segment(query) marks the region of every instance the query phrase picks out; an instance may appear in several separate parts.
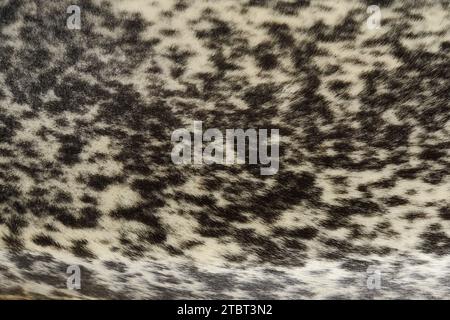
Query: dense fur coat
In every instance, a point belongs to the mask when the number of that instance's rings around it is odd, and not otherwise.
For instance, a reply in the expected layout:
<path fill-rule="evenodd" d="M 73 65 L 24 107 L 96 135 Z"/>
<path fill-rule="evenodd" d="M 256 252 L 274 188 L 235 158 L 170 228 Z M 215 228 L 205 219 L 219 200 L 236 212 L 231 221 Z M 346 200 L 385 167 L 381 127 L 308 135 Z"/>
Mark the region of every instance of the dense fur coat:
<path fill-rule="evenodd" d="M 314 0 L 279 1 L 261 0 L 143 0 L 101 1 L 0 0 L 0 298 L 80 298 L 111 299 L 250 298 L 328 299 L 337 298 L 450 298 L 450 161 L 450 80 L 450 7 L 446 0 L 346 0 L 342 1 Z M 280 169 L 276 175 L 262 176 L 257 165 L 174 165 L 170 159 L 172 130 L 189 126 L 196 119 L 209 128 L 278 128 L 280 132 Z M 75 3 L 81 8 L 81 29 L 67 29 L 67 7 Z M 81 289 L 70 290 L 67 286 L 67 267 L 73 265 L 81 266 Z M 381 28 L 369 31 L 367 6 L 377 3 L 381 9 Z"/>

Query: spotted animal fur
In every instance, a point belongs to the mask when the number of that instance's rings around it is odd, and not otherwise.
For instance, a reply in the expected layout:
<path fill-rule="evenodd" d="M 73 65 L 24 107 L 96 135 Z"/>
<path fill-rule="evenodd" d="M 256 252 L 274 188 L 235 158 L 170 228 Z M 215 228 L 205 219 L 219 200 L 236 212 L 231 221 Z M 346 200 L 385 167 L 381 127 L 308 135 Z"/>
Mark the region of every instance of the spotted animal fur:
<path fill-rule="evenodd" d="M 450 8 L 447 0 L 283 0 L 154 0 L 74 0 L 0 0 L 0 298 L 38 299 L 382 299 L 415 298 L 444 299 L 450 297 L 450 161 L 450 80 Z M 258 165 L 174 165 L 171 160 L 171 134 L 175 129 L 188 127 L 196 119 L 209 128 L 276 128 L 280 130 L 280 168 L 276 175 L 261 176 Z M 81 9 L 81 29 L 67 29 L 67 7 L 75 2 Z M 73 265 L 81 267 L 81 289 L 71 291 L 67 286 L 67 267 Z M 368 5 L 380 5 L 381 28 L 368 30 Z M 374 288 L 369 285 L 372 276 L 380 276 L 380 286 Z"/>

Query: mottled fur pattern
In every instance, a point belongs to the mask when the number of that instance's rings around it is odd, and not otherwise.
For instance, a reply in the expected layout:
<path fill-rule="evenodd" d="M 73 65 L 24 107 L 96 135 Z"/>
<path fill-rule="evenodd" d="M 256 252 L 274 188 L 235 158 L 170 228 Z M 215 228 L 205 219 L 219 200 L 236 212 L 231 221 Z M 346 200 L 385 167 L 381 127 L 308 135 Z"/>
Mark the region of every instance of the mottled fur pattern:
<path fill-rule="evenodd" d="M 39 298 L 131 299 L 230 298 L 306 299 L 363 298 L 450 298 L 450 161 L 450 80 L 450 7 L 446 0 L 329 0 L 219 0 L 141 0 L 101 1 L 0 0 L 0 297 Z M 281 132 L 279 173 L 262 177 L 258 165 L 174 165 L 170 160 L 172 130 L 189 126 L 196 119 L 209 128 L 277 128 Z M 81 30 L 68 30 L 66 8 L 75 2 L 81 7 Z M 66 286 L 68 265 L 81 266 L 81 290 L 69 290 Z M 383 16 L 380 29 L 367 29 L 368 5 L 379 4 Z M 366 286 L 370 268 L 381 271 L 381 288 Z"/>

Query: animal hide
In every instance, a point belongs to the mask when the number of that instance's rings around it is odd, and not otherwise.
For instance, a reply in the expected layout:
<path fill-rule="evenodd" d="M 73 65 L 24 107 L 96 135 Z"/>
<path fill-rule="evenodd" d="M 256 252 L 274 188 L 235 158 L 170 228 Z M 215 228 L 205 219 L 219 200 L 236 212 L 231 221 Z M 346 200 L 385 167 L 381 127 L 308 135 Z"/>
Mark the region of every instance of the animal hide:
<path fill-rule="evenodd" d="M 328 0 L 191 0 L 70 0 L 0 0 L 0 298 L 45 299 L 449 299 L 450 253 L 450 104 L 450 17 L 449 2 L 444 0 Z M 250 147 L 237 162 L 220 162 L 222 152 L 232 156 L 236 146 L 222 145 L 228 129 L 255 130 L 258 152 L 252 162 Z M 194 157 L 216 143 L 217 150 L 195 162 L 174 162 L 174 131 L 185 135 L 180 149 Z M 261 147 L 266 147 L 274 166 L 269 173 L 261 174 L 270 165 L 261 161 Z M 190 139 L 194 123 L 201 124 L 200 145 Z M 267 141 L 280 141 L 269 148 L 260 136 L 267 131 Z M 274 157 L 274 147 L 279 147 L 279 157 Z"/>

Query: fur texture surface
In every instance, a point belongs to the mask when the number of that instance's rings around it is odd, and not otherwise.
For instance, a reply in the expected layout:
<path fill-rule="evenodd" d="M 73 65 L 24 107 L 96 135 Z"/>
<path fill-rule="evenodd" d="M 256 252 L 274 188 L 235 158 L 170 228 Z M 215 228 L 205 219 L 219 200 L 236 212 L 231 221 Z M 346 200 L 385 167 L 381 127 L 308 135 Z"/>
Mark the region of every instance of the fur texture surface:
<path fill-rule="evenodd" d="M 100 1 L 0 0 L 0 298 L 99 299 L 349 299 L 450 298 L 450 161 L 450 78 L 450 6 L 446 0 L 346 0 L 342 1 L 312 0 L 279 1 L 261 0 L 144 0 Z M 189 126 L 196 119 L 209 128 L 276 128 L 280 130 L 280 167 L 277 175 L 261 176 L 258 165 L 174 165 L 171 160 L 171 132 Z M 74 4 L 81 8 L 81 30 L 67 29 L 67 6 Z M 81 267 L 81 289 L 68 290 L 66 269 L 73 264 Z M 381 6 L 381 28 L 367 29 L 368 5 Z M 379 276 L 380 286 L 372 289 L 368 284 L 372 276 Z"/>

